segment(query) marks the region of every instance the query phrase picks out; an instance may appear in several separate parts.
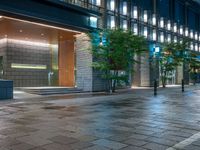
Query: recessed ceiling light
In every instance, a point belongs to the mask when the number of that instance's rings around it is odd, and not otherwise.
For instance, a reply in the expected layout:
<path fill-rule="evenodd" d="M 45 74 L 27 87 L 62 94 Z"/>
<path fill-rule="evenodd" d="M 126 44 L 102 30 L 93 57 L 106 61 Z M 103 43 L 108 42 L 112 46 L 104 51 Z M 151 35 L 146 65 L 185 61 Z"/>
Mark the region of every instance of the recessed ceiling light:
<path fill-rule="evenodd" d="M 7 37 L 7 35 L 3 35 L 6 37 Z"/>
<path fill-rule="evenodd" d="M 41 32 L 41 36 L 44 36 L 43 32 L 42 34 Z"/>
<path fill-rule="evenodd" d="M 60 36 L 61 39 L 64 37 Z"/>
<path fill-rule="evenodd" d="M 0 18 L 3 18 L 3 16 L 0 16 Z"/>
<path fill-rule="evenodd" d="M 21 30 L 19 30 L 19 32 L 24 32 Z"/>

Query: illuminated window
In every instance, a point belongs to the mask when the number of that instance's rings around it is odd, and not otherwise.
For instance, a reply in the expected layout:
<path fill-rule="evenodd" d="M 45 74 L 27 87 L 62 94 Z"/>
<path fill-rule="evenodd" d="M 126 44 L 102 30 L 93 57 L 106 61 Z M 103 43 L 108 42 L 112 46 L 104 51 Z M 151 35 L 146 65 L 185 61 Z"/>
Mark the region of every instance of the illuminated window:
<path fill-rule="evenodd" d="M 177 40 L 177 36 L 174 36 L 174 41 L 176 44 Z"/>
<path fill-rule="evenodd" d="M 160 34 L 160 42 L 164 42 L 164 33 L 162 31 Z"/>
<path fill-rule="evenodd" d="M 152 24 L 155 25 L 156 25 L 156 15 L 154 13 L 152 16 Z"/>
<path fill-rule="evenodd" d="M 152 37 L 155 42 L 157 37 L 156 30 L 157 29 L 153 29 L 153 33 Z"/>
<path fill-rule="evenodd" d="M 110 10 L 114 11 L 115 9 L 115 0 L 110 0 Z"/>
<path fill-rule="evenodd" d="M 101 0 L 96 0 L 96 5 L 99 6 L 101 5 Z"/>
<path fill-rule="evenodd" d="M 112 16 L 110 18 L 110 27 L 113 28 L 115 27 L 115 18 L 116 17 Z"/>
<path fill-rule="evenodd" d="M 148 29 L 149 28 L 145 27 L 144 28 L 143 34 L 145 38 L 146 37 L 147 39 L 148 35 Z"/>
<path fill-rule="evenodd" d="M 127 20 L 123 20 L 123 29 L 125 29 L 126 31 L 127 27 Z"/>
<path fill-rule="evenodd" d="M 167 25 L 167 29 L 170 30 L 171 30 L 171 24 L 170 20 L 168 20 Z"/>
<path fill-rule="evenodd" d="M 183 26 L 180 26 L 179 34 L 180 33 L 182 36 L 183 34 Z"/>
<path fill-rule="evenodd" d="M 194 34 L 193 35 L 193 30 L 190 30 L 190 38 L 193 38 Z"/>
<path fill-rule="evenodd" d="M 195 51 L 198 51 L 198 44 L 196 42 L 195 47 Z"/>
<path fill-rule="evenodd" d="M 195 32 L 195 40 L 198 40 L 198 34 L 199 33 Z"/>
<path fill-rule="evenodd" d="M 133 18 L 136 19 L 138 18 L 138 11 L 137 6 L 134 6 L 133 9 Z"/>
<path fill-rule="evenodd" d="M 167 42 L 171 42 L 171 35 L 169 33 L 167 37 Z"/>
<path fill-rule="evenodd" d="M 160 27 L 163 28 L 164 28 L 164 18 L 161 17 L 160 20 Z"/>
<path fill-rule="evenodd" d="M 123 2 L 123 6 L 122 11 L 123 11 L 123 15 L 127 15 L 127 2 Z"/>
<path fill-rule="evenodd" d="M 96 28 L 97 26 L 97 18 L 95 17 L 90 17 L 90 26 Z"/>
<path fill-rule="evenodd" d="M 193 50 L 194 48 L 192 41 L 190 44 L 190 49 Z"/>
<path fill-rule="evenodd" d="M 139 24 L 135 23 L 134 22 L 133 29 L 134 34 L 138 35 L 138 25 Z"/>
<path fill-rule="evenodd" d="M 185 36 L 188 36 L 189 32 L 188 34 L 188 28 L 186 26 L 185 31 Z"/>
<path fill-rule="evenodd" d="M 148 14 L 146 9 L 144 12 L 143 20 L 144 22 L 148 22 Z"/>
<path fill-rule="evenodd" d="M 177 32 L 177 25 L 178 24 L 174 23 L 173 31 L 176 32 Z"/>

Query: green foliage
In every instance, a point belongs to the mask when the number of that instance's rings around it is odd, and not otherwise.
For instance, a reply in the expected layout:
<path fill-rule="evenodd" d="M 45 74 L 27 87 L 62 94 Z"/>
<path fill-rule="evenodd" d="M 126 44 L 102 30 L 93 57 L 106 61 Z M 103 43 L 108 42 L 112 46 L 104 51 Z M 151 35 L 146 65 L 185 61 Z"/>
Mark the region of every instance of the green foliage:
<path fill-rule="evenodd" d="M 91 51 L 93 55 L 94 59 L 93 60 L 93 67 L 98 70 L 102 71 L 103 75 L 101 76 L 105 79 L 110 80 L 111 85 L 110 86 L 114 91 L 116 82 L 120 81 L 127 82 L 128 78 L 128 73 L 129 73 L 133 71 L 133 67 L 131 66 L 135 63 L 139 63 L 134 58 L 135 54 L 140 55 L 144 52 L 148 50 L 146 41 L 144 37 L 135 35 L 130 31 L 127 30 L 125 31 L 121 29 L 105 29 L 107 30 L 99 31 L 95 31 L 91 33 L 88 34 L 91 40 L 92 48 L 91 46 Z M 126 72 L 122 74 L 121 75 L 121 71 Z"/>
<path fill-rule="evenodd" d="M 188 57 L 186 57 L 188 54 L 189 53 L 188 49 L 189 41 L 187 40 L 185 40 L 181 43 L 164 43 L 162 46 L 163 49 L 162 50 L 160 54 L 159 63 L 160 63 L 161 79 L 163 87 L 167 86 L 166 85 L 166 82 L 168 78 L 167 79 L 167 74 L 171 72 L 177 68 L 177 66 L 181 65 L 185 60 L 188 60 Z"/>

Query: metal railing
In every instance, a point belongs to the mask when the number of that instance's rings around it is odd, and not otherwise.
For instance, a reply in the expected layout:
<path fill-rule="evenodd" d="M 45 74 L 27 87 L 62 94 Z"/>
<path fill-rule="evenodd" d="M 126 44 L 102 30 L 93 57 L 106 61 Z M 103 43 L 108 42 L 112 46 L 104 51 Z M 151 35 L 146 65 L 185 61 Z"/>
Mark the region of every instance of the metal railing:
<path fill-rule="evenodd" d="M 95 11 L 100 12 L 101 8 L 101 7 L 89 2 L 86 0 L 58 0 L 60 1 L 71 4 L 84 8 Z"/>

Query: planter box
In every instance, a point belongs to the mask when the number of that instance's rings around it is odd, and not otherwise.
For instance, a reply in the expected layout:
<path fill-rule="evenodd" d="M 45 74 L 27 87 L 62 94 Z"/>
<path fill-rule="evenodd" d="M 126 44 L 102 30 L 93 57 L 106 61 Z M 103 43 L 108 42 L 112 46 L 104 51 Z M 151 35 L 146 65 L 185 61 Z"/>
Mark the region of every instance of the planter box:
<path fill-rule="evenodd" d="M 13 81 L 9 80 L 0 80 L 0 100 L 7 99 L 13 99 Z"/>

